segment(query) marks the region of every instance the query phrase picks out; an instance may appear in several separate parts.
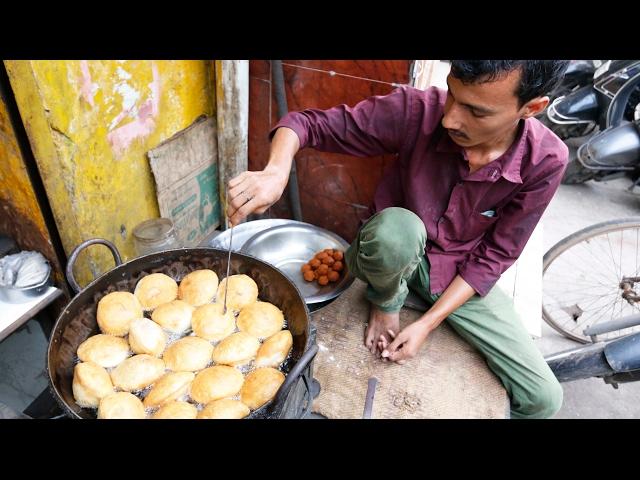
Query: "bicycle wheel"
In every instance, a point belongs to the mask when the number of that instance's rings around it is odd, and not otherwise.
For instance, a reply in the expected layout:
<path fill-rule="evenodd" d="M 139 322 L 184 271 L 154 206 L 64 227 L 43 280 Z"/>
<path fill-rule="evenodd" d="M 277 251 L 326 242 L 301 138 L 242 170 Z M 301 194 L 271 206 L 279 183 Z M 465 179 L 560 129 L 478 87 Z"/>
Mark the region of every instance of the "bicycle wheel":
<path fill-rule="evenodd" d="M 543 257 L 543 318 L 547 324 L 566 337 L 582 343 L 591 343 L 591 338 L 583 334 L 584 329 L 597 323 L 609 321 L 625 316 L 640 313 L 640 216 L 609 221 L 593 225 L 568 236 L 556 244 Z M 600 335 L 598 340 L 608 340 L 640 331 L 640 325 Z"/>

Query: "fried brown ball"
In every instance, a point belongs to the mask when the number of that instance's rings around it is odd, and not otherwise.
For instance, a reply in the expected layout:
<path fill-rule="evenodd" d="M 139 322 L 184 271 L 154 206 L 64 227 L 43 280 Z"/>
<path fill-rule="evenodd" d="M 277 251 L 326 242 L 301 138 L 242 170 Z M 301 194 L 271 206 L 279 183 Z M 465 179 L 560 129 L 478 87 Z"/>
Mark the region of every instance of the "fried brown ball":
<path fill-rule="evenodd" d="M 305 281 L 312 282 L 315 278 L 314 272 L 310 270 L 306 271 L 305 271 L 303 275 Z"/>
<path fill-rule="evenodd" d="M 315 258 L 321 261 L 328 256 L 327 253 L 323 252 L 320 252 L 316 254 L 314 258 Z"/>
<path fill-rule="evenodd" d="M 333 249 L 324 249 L 323 252 L 324 252 L 331 256 L 333 255 L 334 251 Z"/>
<path fill-rule="evenodd" d="M 321 264 L 322 262 L 319 260 L 315 258 L 309 262 L 310 266 L 314 269 L 318 268 Z"/>
<path fill-rule="evenodd" d="M 332 265 L 332 269 L 338 272 L 342 271 L 344 267 L 343 268 L 343 263 L 340 261 L 335 261 Z"/>
<path fill-rule="evenodd" d="M 325 275 L 321 275 L 318 279 L 318 283 L 323 286 L 328 284 L 329 282 L 329 280 L 327 276 Z"/>
<path fill-rule="evenodd" d="M 325 264 L 323 264 L 319 266 L 317 270 L 320 276 L 321 275 L 327 275 L 329 270 L 329 266 Z"/>
<path fill-rule="evenodd" d="M 307 263 L 302 266 L 301 271 L 303 274 L 308 271 L 310 271 L 312 270 L 311 266 Z"/>
<path fill-rule="evenodd" d="M 341 261 L 343 258 L 343 252 L 339 251 L 335 251 L 333 254 L 333 256 L 334 260 L 339 261 Z"/>
<path fill-rule="evenodd" d="M 328 278 L 330 282 L 334 282 L 338 281 L 340 276 L 339 272 L 332 270 L 328 273 Z"/>
<path fill-rule="evenodd" d="M 335 261 L 332 256 L 326 256 L 322 261 L 322 263 L 328 265 L 332 265 Z"/>

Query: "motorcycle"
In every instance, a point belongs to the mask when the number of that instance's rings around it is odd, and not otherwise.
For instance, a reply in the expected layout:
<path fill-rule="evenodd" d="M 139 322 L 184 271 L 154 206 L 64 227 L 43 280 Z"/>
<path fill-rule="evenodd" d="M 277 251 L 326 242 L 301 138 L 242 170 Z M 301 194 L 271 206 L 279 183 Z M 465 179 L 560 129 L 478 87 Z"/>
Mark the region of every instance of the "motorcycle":
<path fill-rule="evenodd" d="M 564 139 L 570 148 L 570 157 L 568 166 L 563 179 L 563 183 L 570 184 L 582 183 L 592 179 L 597 181 L 608 180 L 632 173 L 637 173 L 640 156 L 640 139 L 638 135 L 638 122 L 640 118 L 640 60 L 610 60 L 603 63 L 593 74 L 593 85 L 585 85 L 564 96 L 554 99 L 546 110 L 546 123 L 552 125 L 552 129 Z M 575 137 L 581 137 L 590 136 L 576 148 L 567 139 Z"/>
<path fill-rule="evenodd" d="M 550 104 L 549 108 L 539 115 L 538 119 L 549 128 L 560 138 L 564 140 L 568 138 L 583 136 L 594 128 L 581 123 L 579 119 L 571 119 L 570 123 L 555 112 L 555 110 L 549 118 L 548 113 L 552 106 L 560 104 L 560 108 L 567 108 L 568 105 L 572 106 L 576 102 L 575 98 L 581 98 L 585 92 L 589 92 L 593 84 L 593 79 L 597 70 L 604 62 L 601 60 L 571 60 L 563 78 L 560 84 L 549 94 L 550 100 Z"/>
<path fill-rule="evenodd" d="M 632 190 L 640 181 L 640 124 L 640 62 L 635 62 L 622 73 L 612 78 L 607 82 L 600 82 L 595 85 L 613 97 L 606 111 L 599 122 L 605 127 L 592 136 L 578 148 L 575 162 L 567 168 L 572 183 L 580 183 L 591 179 L 599 181 L 612 179 L 630 174 L 635 180 L 629 189 Z"/>
<path fill-rule="evenodd" d="M 584 333 L 592 338 L 595 343 L 550 355 L 544 358 L 559 382 L 565 382 L 594 377 L 601 377 L 605 383 L 610 384 L 617 389 L 619 383 L 633 382 L 640 380 L 640 333 L 634 333 L 614 340 L 598 341 L 598 335 L 640 325 L 640 315 L 636 314 L 587 328 Z"/>

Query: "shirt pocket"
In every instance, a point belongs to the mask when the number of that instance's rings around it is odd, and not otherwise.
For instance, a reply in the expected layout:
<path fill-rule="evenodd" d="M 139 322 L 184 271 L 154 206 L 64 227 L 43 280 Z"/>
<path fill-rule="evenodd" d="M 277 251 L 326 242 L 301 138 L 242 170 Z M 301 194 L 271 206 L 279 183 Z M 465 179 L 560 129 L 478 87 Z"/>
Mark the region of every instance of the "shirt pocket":
<path fill-rule="evenodd" d="M 478 239 L 484 235 L 495 223 L 500 218 L 497 212 L 491 217 L 475 211 L 468 216 L 458 217 L 454 220 L 449 222 L 451 228 L 449 234 L 450 240 L 460 242 L 466 242 Z"/>

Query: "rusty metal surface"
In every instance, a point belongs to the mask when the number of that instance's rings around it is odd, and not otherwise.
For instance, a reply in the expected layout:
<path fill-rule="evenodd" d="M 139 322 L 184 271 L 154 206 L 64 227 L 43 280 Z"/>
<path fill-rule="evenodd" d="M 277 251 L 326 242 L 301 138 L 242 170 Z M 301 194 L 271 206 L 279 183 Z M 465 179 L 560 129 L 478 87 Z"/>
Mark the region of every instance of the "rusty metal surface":
<path fill-rule="evenodd" d="M 296 154 L 297 169 L 303 220 L 336 233 L 348 241 L 352 241 L 360 225 L 360 220 L 368 217 L 368 206 L 372 201 L 375 190 L 386 169 L 395 160 L 395 154 L 365 158 L 358 158 L 341 154 L 322 152 L 312 149 L 304 149 Z M 311 108 L 326 109 L 343 103 L 352 106 L 369 96 L 389 94 L 394 88 L 394 84 L 409 84 L 410 60 L 314 60 L 283 60 L 285 85 L 288 108 L 290 112 Z M 277 122 L 277 106 L 269 60 L 251 60 L 249 66 L 249 141 L 248 148 L 249 170 L 262 170 L 268 161 L 270 144 L 268 133 Z M 288 193 L 286 188 L 281 198 L 264 217 L 270 218 L 292 218 Z"/>
<path fill-rule="evenodd" d="M 0 232 L 8 235 L 16 241 L 21 250 L 30 250 L 39 252 L 45 256 L 52 266 L 54 283 L 59 286 L 64 284 L 63 268 L 60 264 L 49 239 L 44 231 L 37 226 L 30 218 L 15 208 L 10 200 L 0 197 Z M 66 284 L 62 287 L 66 294 Z"/>

